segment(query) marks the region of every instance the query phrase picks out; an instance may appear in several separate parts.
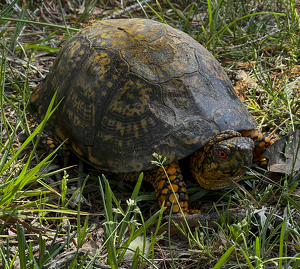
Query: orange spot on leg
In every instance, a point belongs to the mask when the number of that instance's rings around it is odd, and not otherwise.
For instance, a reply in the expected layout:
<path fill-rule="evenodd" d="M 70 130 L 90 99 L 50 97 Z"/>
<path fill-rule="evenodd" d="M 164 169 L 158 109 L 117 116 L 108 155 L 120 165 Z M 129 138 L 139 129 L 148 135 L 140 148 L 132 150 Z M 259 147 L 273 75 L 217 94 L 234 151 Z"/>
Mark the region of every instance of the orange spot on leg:
<path fill-rule="evenodd" d="M 167 172 L 168 175 L 172 175 L 176 173 L 176 168 L 172 167 L 168 167 Z"/>
<path fill-rule="evenodd" d="M 172 191 L 177 192 L 178 188 L 178 185 L 174 184 L 170 185 L 167 187 Z M 173 191 L 172 189 L 173 187 Z"/>

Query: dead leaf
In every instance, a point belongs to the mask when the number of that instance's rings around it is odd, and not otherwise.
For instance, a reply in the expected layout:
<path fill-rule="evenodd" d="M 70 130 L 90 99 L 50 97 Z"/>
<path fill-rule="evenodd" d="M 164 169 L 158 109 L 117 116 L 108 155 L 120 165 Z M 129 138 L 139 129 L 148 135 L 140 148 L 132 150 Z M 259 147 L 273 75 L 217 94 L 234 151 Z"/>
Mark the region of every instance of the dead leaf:
<path fill-rule="evenodd" d="M 237 73 L 236 78 L 237 79 L 239 80 L 251 87 L 256 87 L 258 86 L 257 81 L 258 80 L 254 77 L 249 76 L 244 70 L 241 70 Z"/>
<path fill-rule="evenodd" d="M 235 66 L 236 68 L 240 67 L 245 68 L 250 68 L 256 65 L 256 61 L 251 61 L 250 63 L 248 62 L 238 62 Z"/>
<path fill-rule="evenodd" d="M 221 241 L 222 245 L 226 246 L 228 242 L 223 238 L 226 238 L 223 232 L 220 230 L 219 233 L 219 237 Z"/>
<path fill-rule="evenodd" d="M 247 87 L 247 83 L 244 83 L 240 81 L 237 81 L 235 85 L 234 84 L 234 89 L 236 92 L 238 96 L 242 103 L 243 102 L 245 101 L 245 100 L 247 88 L 245 87 Z"/>
<path fill-rule="evenodd" d="M 95 241 L 93 239 L 89 238 L 89 240 L 85 240 L 87 241 L 83 244 L 82 248 L 85 250 L 89 250 L 89 253 L 95 255 L 96 255 L 97 251 L 98 251 L 99 247 Z"/>
<path fill-rule="evenodd" d="M 300 131 L 299 129 L 295 131 L 290 131 L 289 134 L 274 142 L 267 150 L 264 154 L 265 157 L 269 159 L 268 170 L 272 172 L 279 173 L 285 173 L 290 174 L 300 169 L 300 153 L 299 151 L 300 141 L 299 137 Z"/>
<path fill-rule="evenodd" d="M 243 70 L 240 70 L 236 76 L 237 79 L 240 80 L 247 82 L 248 78 L 248 77 L 247 73 Z"/>
<path fill-rule="evenodd" d="M 291 73 L 294 74 L 300 74 L 300 65 L 295 65 L 292 69 Z"/>

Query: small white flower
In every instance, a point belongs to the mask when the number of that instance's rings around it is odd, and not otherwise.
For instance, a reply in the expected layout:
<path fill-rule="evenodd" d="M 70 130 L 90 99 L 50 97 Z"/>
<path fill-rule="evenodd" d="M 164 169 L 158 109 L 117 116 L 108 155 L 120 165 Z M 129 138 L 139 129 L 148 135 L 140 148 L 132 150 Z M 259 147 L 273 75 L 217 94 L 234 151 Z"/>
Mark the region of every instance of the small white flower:
<path fill-rule="evenodd" d="M 105 222 L 101 225 L 113 225 L 115 223 L 112 221 L 107 221 L 109 222 Z"/>
<path fill-rule="evenodd" d="M 111 210 L 115 213 L 119 214 L 124 215 L 120 209 L 118 208 L 114 208 Z"/>
<path fill-rule="evenodd" d="M 133 211 L 134 213 L 138 214 L 142 213 L 141 212 L 138 206 L 136 206 L 136 207 Z"/>
<path fill-rule="evenodd" d="M 130 223 L 135 226 L 137 227 L 141 225 L 141 223 L 138 223 L 137 220 L 131 220 Z"/>
<path fill-rule="evenodd" d="M 135 203 L 135 201 L 131 199 L 130 199 L 126 201 L 128 205 L 129 206 L 133 206 Z"/>

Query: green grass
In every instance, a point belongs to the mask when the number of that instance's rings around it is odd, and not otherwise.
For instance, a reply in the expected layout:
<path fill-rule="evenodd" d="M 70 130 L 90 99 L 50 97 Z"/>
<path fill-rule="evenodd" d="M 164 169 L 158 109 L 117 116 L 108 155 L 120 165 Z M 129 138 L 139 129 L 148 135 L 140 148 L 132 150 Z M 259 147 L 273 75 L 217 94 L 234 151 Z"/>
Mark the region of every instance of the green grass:
<path fill-rule="evenodd" d="M 53 164 L 57 151 L 49 153 L 37 145 L 45 123 L 32 132 L 28 123 L 28 102 L 31 90 L 41 81 L 49 64 L 66 41 L 83 27 L 98 19 L 109 18 L 116 13 L 120 17 L 137 17 L 159 20 L 187 33 L 213 53 L 222 64 L 232 81 L 236 83 L 236 77 L 242 70 L 247 76 L 238 81 L 242 86 L 242 93 L 245 97 L 245 104 L 255 117 L 261 130 L 270 132 L 276 137 L 295 129 L 300 123 L 299 57 L 300 49 L 298 5 L 292 0 L 236 1 L 154 1 L 150 2 L 137 1 L 123 8 L 106 1 L 88 1 L 83 8 L 79 2 L 46 1 L 37 3 L 16 1 L 0 6 L 0 104 L 1 114 L 0 137 L 0 253 L 2 268 L 12 268 L 18 260 L 21 268 L 41 268 L 60 261 L 64 254 L 70 253 L 65 262 L 65 268 L 91 268 L 100 264 L 109 264 L 113 269 L 127 265 L 132 268 L 154 268 L 162 266 L 177 268 L 184 266 L 220 268 L 299 268 L 300 263 L 299 202 L 297 191 L 299 174 L 285 175 L 278 180 L 272 177 L 265 178 L 255 171 L 247 172 L 243 184 L 226 191 L 205 192 L 198 187 L 190 189 L 192 200 L 201 199 L 216 201 L 211 210 L 219 213 L 220 223 L 213 229 L 209 223 L 192 228 L 187 225 L 177 224 L 178 230 L 187 243 L 176 240 L 170 232 L 160 234 L 164 227 L 171 226 L 172 222 L 164 223 L 162 212 L 155 208 L 151 216 L 146 216 L 143 204 L 154 197 L 149 194 L 141 195 L 141 176 L 131 194 L 124 199 L 115 182 L 110 182 L 98 174 L 94 180 L 83 173 L 79 167 L 57 168 Z M 132 263 L 122 260 L 133 239 L 139 238 L 143 241 L 149 240 L 149 252 L 143 246 L 128 251 L 134 252 Z M 230 211 L 244 209 L 247 217 L 240 219 L 238 213 L 234 222 L 229 222 Z M 93 201 L 91 207 L 77 201 L 85 199 Z M 98 199 L 90 195 L 89 189 L 97 190 Z M 181 258 L 180 253 L 190 252 L 189 259 Z M 55 181 L 48 180 L 59 174 L 65 175 Z M 55 108 L 50 107 L 45 120 Z M 23 133 L 27 134 L 26 139 L 22 140 Z M 152 234 L 145 233 L 151 228 Z M 43 13 L 35 12 L 39 8 Z"/>

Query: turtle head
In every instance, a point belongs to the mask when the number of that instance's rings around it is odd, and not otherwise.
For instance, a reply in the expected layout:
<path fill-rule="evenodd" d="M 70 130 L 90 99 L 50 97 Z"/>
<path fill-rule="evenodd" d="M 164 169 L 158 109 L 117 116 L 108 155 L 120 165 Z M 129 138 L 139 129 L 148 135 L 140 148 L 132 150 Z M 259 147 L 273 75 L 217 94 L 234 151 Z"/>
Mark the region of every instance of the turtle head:
<path fill-rule="evenodd" d="M 222 133 L 216 136 L 204 147 L 192 154 L 190 164 L 191 171 L 194 177 L 201 186 L 207 189 L 212 189 L 214 190 L 229 186 L 233 180 L 236 182 L 240 180 L 246 171 L 248 167 L 250 167 L 252 163 L 253 155 L 254 143 L 250 137 L 242 137 L 239 133 L 235 132 L 237 136 L 230 135 L 228 139 L 228 133 Z"/>

